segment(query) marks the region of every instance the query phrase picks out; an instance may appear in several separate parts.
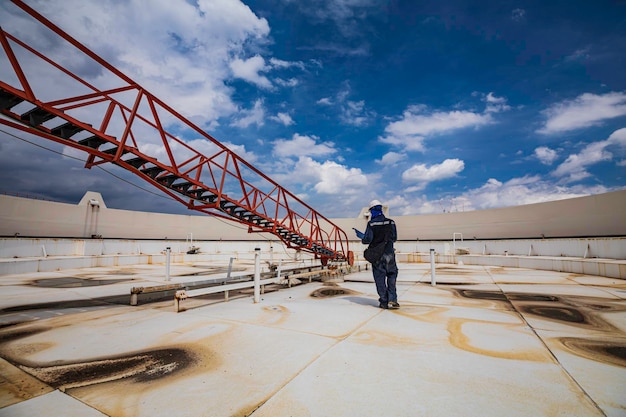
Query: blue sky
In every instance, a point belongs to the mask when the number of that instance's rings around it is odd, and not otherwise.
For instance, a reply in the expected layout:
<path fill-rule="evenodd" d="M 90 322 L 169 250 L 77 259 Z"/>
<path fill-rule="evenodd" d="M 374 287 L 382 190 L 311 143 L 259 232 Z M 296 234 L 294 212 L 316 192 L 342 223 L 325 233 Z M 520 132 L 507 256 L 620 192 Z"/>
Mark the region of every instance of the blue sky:
<path fill-rule="evenodd" d="M 392 216 L 506 207 L 626 189 L 626 3 L 613 1 L 462 1 L 298 0 L 128 1 L 65 0 L 61 2 L 31 0 L 27 3 L 327 217 L 354 217 L 374 197 L 389 205 Z M 150 185 L 116 168 L 85 170 L 77 159 L 86 156 L 34 137 L 27 138 L 0 126 L 0 192 L 23 193 L 75 204 L 87 190 L 102 192 L 108 207 L 193 214 L 183 206 L 151 192 Z M 0 23 L 5 30 L 41 44 L 54 54 L 56 49 L 13 4 L 0 3 Z M 86 79 L 97 74 L 87 65 L 78 69 Z M 0 60 L 0 76 L 7 71 Z"/>

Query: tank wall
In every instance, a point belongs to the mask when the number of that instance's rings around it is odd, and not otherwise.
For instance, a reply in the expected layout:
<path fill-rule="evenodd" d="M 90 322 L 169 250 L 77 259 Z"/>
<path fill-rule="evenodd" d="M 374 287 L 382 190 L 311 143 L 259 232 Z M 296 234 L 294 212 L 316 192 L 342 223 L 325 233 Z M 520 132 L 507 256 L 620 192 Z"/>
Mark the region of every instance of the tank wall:
<path fill-rule="evenodd" d="M 462 239 L 466 241 L 473 240 L 512 239 L 571 237 L 626 236 L 626 190 L 598 195 L 520 206 L 476 211 L 410 216 L 394 216 L 392 207 L 389 215 L 397 224 L 399 240 L 445 240 Z M 336 219 L 336 224 L 354 236 L 352 228 L 364 229 L 368 219 L 364 217 L 359 219 Z"/>
<path fill-rule="evenodd" d="M 473 240 L 535 238 L 626 236 L 626 190 L 606 194 L 514 207 L 466 212 L 408 216 L 394 216 L 392 207 L 390 216 L 397 222 L 399 240 L 412 241 L 462 239 L 466 241 Z M 276 240 L 272 235 L 255 233 L 249 234 L 245 225 L 206 215 L 175 215 L 118 210 L 84 204 L 75 205 L 36 200 L 2 195 L 0 199 L 0 236 L 10 237 L 93 238 L 136 239 L 178 239 L 251 241 Z M 353 238 L 353 227 L 364 230 L 367 218 L 356 218 L 330 219 Z"/>

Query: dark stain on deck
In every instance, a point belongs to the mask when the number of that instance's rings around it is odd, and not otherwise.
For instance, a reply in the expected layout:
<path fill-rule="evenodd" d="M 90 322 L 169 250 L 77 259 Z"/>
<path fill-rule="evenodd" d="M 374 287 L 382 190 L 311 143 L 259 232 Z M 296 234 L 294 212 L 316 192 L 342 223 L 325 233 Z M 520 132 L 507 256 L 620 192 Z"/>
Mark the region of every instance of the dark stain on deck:
<path fill-rule="evenodd" d="M 605 363 L 622 367 L 626 367 L 626 339 L 617 341 L 615 340 L 574 338 L 562 338 L 558 340 L 562 345 L 574 354 Z"/>
<path fill-rule="evenodd" d="M 24 361 L 16 364 L 23 370 L 54 388 L 63 390 L 131 378 L 135 383 L 147 383 L 171 375 L 188 367 L 194 363 L 194 355 L 187 350 L 179 348 L 164 348 L 111 357 L 99 358 L 73 363 L 47 364 L 33 363 L 29 361 Z"/>

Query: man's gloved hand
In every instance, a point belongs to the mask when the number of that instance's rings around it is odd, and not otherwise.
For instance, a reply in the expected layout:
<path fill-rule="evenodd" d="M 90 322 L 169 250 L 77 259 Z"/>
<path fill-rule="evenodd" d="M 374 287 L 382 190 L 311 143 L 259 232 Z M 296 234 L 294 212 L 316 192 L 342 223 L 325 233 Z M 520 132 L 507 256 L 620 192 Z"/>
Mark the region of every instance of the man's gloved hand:
<path fill-rule="evenodd" d="M 361 232 L 355 228 L 352 229 L 355 231 L 356 235 L 359 239 L 363 239 L 365 235 Z"/>

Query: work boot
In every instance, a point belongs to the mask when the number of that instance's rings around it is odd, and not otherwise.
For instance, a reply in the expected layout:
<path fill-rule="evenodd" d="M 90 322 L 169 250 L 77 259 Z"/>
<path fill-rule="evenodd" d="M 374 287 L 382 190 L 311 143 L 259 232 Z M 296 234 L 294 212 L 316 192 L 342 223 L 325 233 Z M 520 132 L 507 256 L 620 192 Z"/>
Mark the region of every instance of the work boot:
<path fill-rule="evenodd" d="M 389 308 L 387 304 L 385 304 L 381 303 L 380 305 L 379 303 L 379 308 L 383 309 L 387 309 Z"/>
<path fill-rule="evenodd" d="M 400 306 L 398 302 L 394 301 L 390 301 L 388 304 L 388 308 L 392 309 L 396 309 L 400 308 Z"/>

